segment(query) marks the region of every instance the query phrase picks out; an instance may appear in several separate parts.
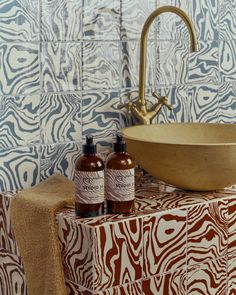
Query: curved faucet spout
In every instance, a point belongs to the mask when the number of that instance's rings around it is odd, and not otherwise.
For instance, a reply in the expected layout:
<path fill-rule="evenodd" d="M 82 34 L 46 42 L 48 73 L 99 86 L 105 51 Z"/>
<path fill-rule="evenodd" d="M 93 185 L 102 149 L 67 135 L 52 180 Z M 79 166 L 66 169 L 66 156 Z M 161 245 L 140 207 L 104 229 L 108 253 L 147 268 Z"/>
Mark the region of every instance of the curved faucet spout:
<path fill-rule="evenodd" d="M 146 62 L 147 42 L 147 38 L 149 30 L 150 27 L 156 17 L 163 13 L 169 12 L 179 15 L 185 23 L 188 29 L 190 37 L 190 48 L 191 52 L 194 52 L 198 50 L 198 45 L 193 23 L 185 12 L 178 8 L 173 6 L 164 6 L 159 8 L 158 8 L 151 13 L 144 24 L 141 35 L 140 54 L 140 59 L 139 82 L 139 103 L 138 103 L 143 113 L 147 112 L 146 106 L 145 95 L 145 91 L 146 69 Z"/>

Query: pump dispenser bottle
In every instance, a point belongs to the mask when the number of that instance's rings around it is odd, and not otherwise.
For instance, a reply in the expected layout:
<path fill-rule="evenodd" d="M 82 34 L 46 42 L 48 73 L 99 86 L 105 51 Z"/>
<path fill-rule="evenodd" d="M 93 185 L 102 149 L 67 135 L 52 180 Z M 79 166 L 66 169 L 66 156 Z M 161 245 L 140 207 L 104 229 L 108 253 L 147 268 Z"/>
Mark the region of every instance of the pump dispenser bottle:
<path fill-rule="evenodd" d="M 106 161 L 105 180 L 105 193 L 107 201 L 107 212 L 112 214 L 115 213 L 130 213 L 134 210 L 135 188 L 135 171 L 134 173 L 135 162 L 133 158 L 126 152 L 126 145 L 121 134 L 117 134 L 116 141 L 113 146 L 114 152 L 109 155 Z"/>
<path fill-rule="evenodd" d="M 83 145 L 83 154 L 76 163 L 75 170 L 75 194 L 76 199 L 75 203 L 76 215 L 83 217 L 91 217 L 98 216 L 104 213 L 104 164 L 101 158 L 96 155 L 96 146 L 93 142 L 93 136 L 86 136 L 86 144 Z"/>

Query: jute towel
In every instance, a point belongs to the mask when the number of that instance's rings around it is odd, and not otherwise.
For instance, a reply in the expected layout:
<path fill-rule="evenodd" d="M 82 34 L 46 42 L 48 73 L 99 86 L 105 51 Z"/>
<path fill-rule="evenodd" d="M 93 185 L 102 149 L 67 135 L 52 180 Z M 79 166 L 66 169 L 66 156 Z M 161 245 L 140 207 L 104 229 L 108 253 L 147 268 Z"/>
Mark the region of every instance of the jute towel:
<path fill-rule="evenodd" d="M 13 227 L 17 243 L 19 247 L 20 254 L 23 260 L 28 290 L 29 295 L 67 295 L 60 252 L 55 215 L 58 210 L 64 207 L 70 207 L 74 205 L 74 186 L 72 182 L 60 175 L 54 175 L 47 180 L 31 188 L 22 190 L 12 201 L 11 215 Z"/>

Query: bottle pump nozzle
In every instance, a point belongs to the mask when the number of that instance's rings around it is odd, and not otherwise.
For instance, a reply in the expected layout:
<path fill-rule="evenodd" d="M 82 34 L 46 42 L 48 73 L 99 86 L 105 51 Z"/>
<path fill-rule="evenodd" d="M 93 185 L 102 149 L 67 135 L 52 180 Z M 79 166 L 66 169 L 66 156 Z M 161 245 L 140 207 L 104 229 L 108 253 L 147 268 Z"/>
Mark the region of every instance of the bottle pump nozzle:
<path fill-rule="evenodd" d="M 116 138 L 116 142 L 114 144 L 114 151 L 117 152 L 126 152 L 126 144 L 124 140 L 123 139 L 123 135 L 121 133 L 117 133 Z"/>
<path fill-rule="evenodd" d="M 96 152 L 96 146 L 93 141 L 93 136 L 91 135 L 87 135 L 86 138 L 86 142 L 83 146 L 83 153 L 86 154 L 95 154 Z"/>

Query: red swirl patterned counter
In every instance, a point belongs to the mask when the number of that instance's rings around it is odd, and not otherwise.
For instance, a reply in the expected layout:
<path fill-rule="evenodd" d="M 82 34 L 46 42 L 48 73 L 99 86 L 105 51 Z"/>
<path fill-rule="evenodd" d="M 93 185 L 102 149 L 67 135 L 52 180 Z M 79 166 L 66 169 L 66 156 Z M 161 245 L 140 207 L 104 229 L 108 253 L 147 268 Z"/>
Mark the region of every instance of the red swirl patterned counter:
<path fill-rule="evenodd" d="M 202 294 L 206 295 L 227 294 L 236 294 L 236 189 L 232 188 L 222 191 L 201 193 L 183 191 L 158 181 L 147 175 L 142 177 L 137 181 L 136 196 L 136 211 L 131 215 L 107 215 L 100 217 L 83 219 L 76 217 L 73 210 L 65 209 L 57 213 L 58 232 L 67 287 L 69 295 L 139 295 Z M 11 203 L 14 193 L 5 193 L 0 198 L 0 294 L 7 295 L 27 295 L 27 290 L 23 266 L 11 226 L 10 211 Z"/>

